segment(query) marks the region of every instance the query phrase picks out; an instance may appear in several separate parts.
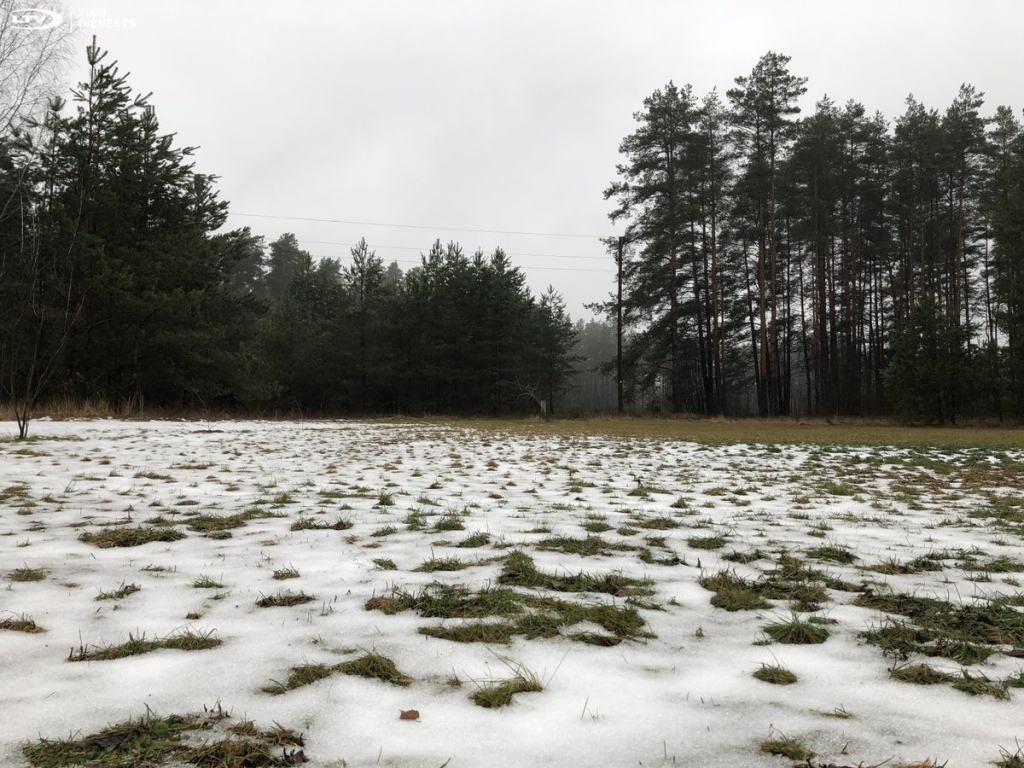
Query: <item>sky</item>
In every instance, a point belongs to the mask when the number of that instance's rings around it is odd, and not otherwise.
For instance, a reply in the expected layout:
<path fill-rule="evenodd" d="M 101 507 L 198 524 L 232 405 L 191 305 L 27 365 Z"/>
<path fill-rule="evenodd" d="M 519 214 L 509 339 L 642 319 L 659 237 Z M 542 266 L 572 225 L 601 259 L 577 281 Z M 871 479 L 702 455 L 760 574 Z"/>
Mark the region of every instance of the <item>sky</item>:
<path fill-rule="evenodd" d="M 1003 644 L 985 661 L 966 662 L 909 651 L 905 665 L 925 663 L 951 678 L 940 685 L 914 685 L 889 678 L 895 655 L 865 641 L 862 632 L 911 620 L 856 601 L 861 581 L 876 591 L 988 607 L 998 595 L 1020 602 L 1024 546 L 1006 526 L 1015 498 L 1008 486 L 1019 476 L 1023 452 L 720 444 L 577 435 L 519 434 L 432 424 L 336 421 L 35 421 L 31 444 L 13 440 L 14 422 L 0 422 L 0 622 L 34 622 L 36 633 L 0 627 L 0 766 L 22 766 L 20 746 L 38 739 L 82 738 L 151 711 L 161 718 L 223 707 L 234 726 L 247 717 L 264 729 L 277 724 L 304 733 L 309 768 L 523 768 L 609 767 L 781 768 L 797 763 L 759 751 L 769 737 L 798 739 L 817 754 L 813 765 L 981 768 L 1024 745 L 1022 662 Z M 530 601 L 548 598 L 546 616 L 564 621 L 555 637 L 513 637 L 509 643 L 455 642 L 418 631 L 473 625 L 477 618 L 366 609 L 367 600 L 393 593 L 417 595 L 435 581 L 477 595 L 497 588 L 508 555 L 517 550 L 550 578 L 551 589 L 501 585 Z M 769 625 L 792 619 L 789 600 L 737 612 L 715 607 L 700 578 L 728 571 L 755 584 L 778 572 L 783 554 L 832 579 L 811 616 L 830 633 L 818 644 L 767 642 Z M 347 664 L 373 649 L 412 680 L 406 688 L 340 673 L 274 696 L 261 690 L 299 666 Z M 585 621 L 565 604 L 623 609 L 640 579 L 651 579 L 636 609 L 646 634 L 608 647 L 572 640 L 581 631 L 615 642 L 606 617 Z M 200 650 L 162 649 L 118 659 L 68 659 L 137 639 L 160 640 L 189 633 L 222 641 L 219 647 Z M 520 671 L 537 676 L 545 690 L 518 694 L 507 708 L 481 709 L 469 696 Z M 171 526 L 184 538 L 102 548 L 78 537 Z M 966 670 L 973 678 L 1017 682 L 1004 700 L 954 689 Z M 619 576 L 617 594 L 572 591 L 569 582 L 579 574 Z M 592 535 L 609 549 L 586 557 L 557 545 Z M 303 605 L 259 607 L 256 602 L 285 591 L 314 598 Z M 753 676 L 773 665 L 797 676 L 792 685 L 774 685 Z M 1003 607 L 984 618 L 1020 639 Z M 202 533 L 221 518 L 237 523 L 214 537 Z"/>
<path fill-rule="evenodd" d="M 614 290 L 614 261 L 598 238 L 621 234 L 622 224 L 610 223 L 603 192 L 615 178 L 619 143 L 636 128 L 633 116 L 647 96 L 670 81 L 691 84 L 698 98 L 715 87 L 723 93 L 769 50 L 788 55 L 792 74 L 809 78 L 804 114 L 826 93 L 839 104 L 854 99 L 894 120 L 910 93 L 929 108 L 945 110 L 964 81 L 986 93 L 986 109 L 1024 106 L 1019 39 L 1024 7 L 1018 0 L 866 0 L 862 2 L 637 0 L 628 3 L 603 0 L 308 0 L 301 2 L 178 0 L 92 0 L 64 6 L 79 42 L 69 81 L 84 77 L 84 48 L 93 34 L 130 75 L 134 90 L 151 95 L 163 128 L 196 151 L 196 170 L 219 176 L 219 192 L 230 204 L 229 228 L 248 226 L 271 241 L 288 231 L 313 255 L 347 259 L 350 246 L 364 236 L 382 259 L 408 270 L 435 239 L 459 241 L 467 252 L 502 247 L 523 270 L 535 295 L 551 285 L 565 297 L 572 317 L 590 317 L 583 304 L 604 299 Z"/>

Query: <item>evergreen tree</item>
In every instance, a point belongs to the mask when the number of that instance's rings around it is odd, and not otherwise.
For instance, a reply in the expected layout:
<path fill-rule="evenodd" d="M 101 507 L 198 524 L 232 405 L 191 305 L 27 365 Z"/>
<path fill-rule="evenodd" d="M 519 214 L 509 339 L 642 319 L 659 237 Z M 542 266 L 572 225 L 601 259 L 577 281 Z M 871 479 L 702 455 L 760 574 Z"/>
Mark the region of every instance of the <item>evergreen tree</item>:
<path fill-rule="evenodd" d="M 734 215 L 742 236 L 744 265 L 748 259 L 748 246 L 754 248 L 756 295 L 748 296 L 752 333 L 751 343 L 760 415 L 764 416 L 788 413 L 790 405 L 789 373 L 783 366 L 782 337 L 788 359 L 789 332 L 788 311 L 790 304 L 788 273 L 789 263 L 780 225 L 781 173 L 787 150 L 797 135 L 798 123 L 791 118 L 800 112 L 797 101 L 806 91 L 806 78 L 795 77 L 788 71 L 789 57 L 770 52 L 760 59 L 749 76 L 735 78 L 736 86 L 727 92 L 732 108 L 734 138 L 742 165 L 736 188 L 737 202 Z"/>
<path fill-rule="evenodd" d="M 682 411 L 685 399 L 684 346 L 680 331 L 684 321 L 679 301 L 683 288 L 693 276 L 683 269 L 682 251 L 688 244 L 692 253 L 697 241 L 693 223 L 698 216 L 688 191 L 695 182 L 694 169 L 698 160 L 697 131 L 698 110 L 689 86 L 680 89 L 671 82 L 662 90 L 657 90 L 644 101 L 644 109 L 633 116 L 640 126 L 619 145 L 628 162 L 617 167 L 619 179 L 605 190 L 605 199 L 614 198 L 617 206 L 610 215 L 612 221 L 627 220 L 627 240 L 639 244 L 638 257 L 623 264 L 623 325 L 640 329 L 625 357 L 644 383 L 651 388 L 663 377 L 667 383 L 671 410 Z M 701 323 L 690 318 L 690 329 Z"/>
<path fill-rule="evenodd" d="M 273 301 L 278 300 L 286 294 L 300 267 L 305 261 L 309 254 L 300 248 L 296 236 L 292 233 L 285 233 L 269 245 L 269 256 L 267 262 L 267 271 L 264 281 L 265 290 L 268 297 Z"/>

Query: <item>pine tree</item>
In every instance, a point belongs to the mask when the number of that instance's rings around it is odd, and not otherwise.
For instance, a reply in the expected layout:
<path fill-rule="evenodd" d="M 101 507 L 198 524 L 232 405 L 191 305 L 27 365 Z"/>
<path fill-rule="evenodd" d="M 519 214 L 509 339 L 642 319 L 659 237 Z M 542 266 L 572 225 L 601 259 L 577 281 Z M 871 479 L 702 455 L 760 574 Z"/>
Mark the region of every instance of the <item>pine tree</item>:
<path fill-rule="evenodd" d="M 781 170 L 789 146 L 795 138 L 798 124 L 790 117 L 800 113 L 796 101 L 806 90 L 806 79 L 790 75 L 788 68 L 790 57 L 770 52 L 760 59 L 749 76 L 735 78 L 736 87 L 726 93 L 733 107 L 734 136 L 742 164 L 742 172 L 737 181 L 737 194 L 741 198 L 735 216 L 743 221 L 742 234 L 744 242 L 754 247 L 756 260 L 755 275 L 757 294 L 748 300 L 752 310 L 756 298 L 757 315 L 756 322 L 751 310 L 751 326 L 757 326 L 758 334 L 751 339 L 760 412 L 762 416 L 785 414 L 789 409 L 789 381 L 782 366 L 780 339 L 784 334 L 788 350 L 788 330 L 786 320 L 789 304 L 788 263 L 779 220 Z M 743 258 L 747 259 L 745 244 Z"/>
<path fill-rule="evenodd" d="M 679 302 L 685 284 L 694 277 L 683 268 L 682 252 L 689 246 L 692 259 L 696 249 L 698 212 L 688 191 L 694 186 L 699 153 L 697 129 L 698 109 L 689 86 L 680 88 L 671 82 L 644 100 L 644 110 L 633 114 L 640 127 L 621 142 L 620 151 L 628 161 L 616 167 L 620 179 L 605 189 L 605 199 L 614 198 L 617 204 L 609 218 L 627 221 L 627 240 L 638 245 L 637 257 L 623 264 L 623 324 L 641 328 L 625 356 L 640 379 L 652 388 L 660 378 L 667 382 L 671 410 L 683 411 L 685 396 L 684 343 L 681 335 L 684 319 Z M 700 319 L 688 318 L 688 326 L 695 331 Z"/>

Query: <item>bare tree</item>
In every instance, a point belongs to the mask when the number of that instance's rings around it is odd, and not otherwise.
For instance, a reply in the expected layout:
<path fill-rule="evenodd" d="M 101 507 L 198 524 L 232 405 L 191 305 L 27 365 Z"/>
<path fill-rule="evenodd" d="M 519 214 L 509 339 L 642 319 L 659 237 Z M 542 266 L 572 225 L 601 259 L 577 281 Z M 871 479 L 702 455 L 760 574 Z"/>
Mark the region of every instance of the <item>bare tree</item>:
<path fill-rule="evenodd" d="M 29 4 L 35 9 L 58 14 L 50 23 L 56 22 L 61 12 L 61 3 L 57 0 L 33 0 L 29 3 L 12 0 L 0 0 L 0 137 L 5 137 L 31 117 L 41 115 L 50 99 L 61 89 L 61 79 L 69 60 L 72 38 L 71 26 L 67 21 L 43 28 L 43 15 L 26 17 L 24 7 Z"/>
<path fill-rule="evenodd" d="M 64 101 L 57 95 L 68 59 L 72 36 L 70 24 L 62 22 L 58 0 L 33 0 L 29 10 L 14 0 L 0 0 L 0 160 L 2 164 L 3 190 L 0 194 L 0 231 L 6 233 L 0 246 L 0 285 L 4 286 L 0 325 L 0 392 L 15 410 L 20 438 L 27 435 L 29 417 L 39 392 L 51 374 L 66 340 L 66 331 L 59 339 L 53 340 L 54 312 L 59 314 L 66 329 L 75 310 L 64 302 L 48 302 L 55 290 L 62 293 L 67 260 L 47 258 L 48 248 L 42 244 L 39 217 L 40 203 L 33 188 L 38 183 L 40 164 L 47 149 L 43 136 L 51 131 Z"/>

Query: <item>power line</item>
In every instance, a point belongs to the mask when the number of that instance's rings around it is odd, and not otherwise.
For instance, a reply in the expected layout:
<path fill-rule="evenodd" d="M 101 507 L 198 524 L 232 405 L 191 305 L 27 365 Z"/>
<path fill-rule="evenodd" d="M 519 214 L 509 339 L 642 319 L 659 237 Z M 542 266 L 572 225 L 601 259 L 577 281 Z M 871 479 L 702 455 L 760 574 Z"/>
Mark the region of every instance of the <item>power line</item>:
<path fill-rule="evenodd" d="M 568 259 L 593 260 L 607 260 L 607 256 L 584 256 L 537 253 L 506 252 L 506 255 L 513 256 Z M 385 245 L 367 243 L 368 247 L 376 249 L 413 250 L 423 252 L 427 252 L 431 249 L 428 247 Z M 302 243 L 315 244 L 338 245 L 342 246 L 357 247 L 359 243 L 331 241 L 325 241 L 307 240 L 303 239 Z"/>
<path fill-rule="evenodd" d="M 608 274 L 615 274 L 615 269 L 597 269 L 573 267 L 541 267 L 532 266 L 522 268 L 529 271 L 540 270 L 551 271 L 590 272 Z M 404 264 L 413 264 L 417 266 L 422 265 L 421 261 L 406 259 L 392 259 L 395 263 Z M 322 254 L 309 254 L 311 257 L 320 259 L 327 258 L 335 259 L 340 261 L 340 257 Z"/>
<path fill-rule="evenodd" d="M 518 235 L 599 239 L 608 235 L 564 233 L 554 233 L 500 230 L 457 227 L 444 227 L 403 224 L 342 220 L 321 218 L 231 212 L 230 215 L 237 216 L 297 221 L 304 221 L 351 225 L 419 229 L 438 231 L 452 231 L 495 234 Z"/>

